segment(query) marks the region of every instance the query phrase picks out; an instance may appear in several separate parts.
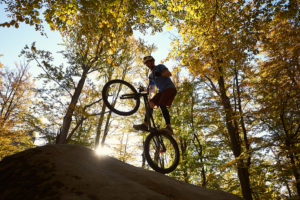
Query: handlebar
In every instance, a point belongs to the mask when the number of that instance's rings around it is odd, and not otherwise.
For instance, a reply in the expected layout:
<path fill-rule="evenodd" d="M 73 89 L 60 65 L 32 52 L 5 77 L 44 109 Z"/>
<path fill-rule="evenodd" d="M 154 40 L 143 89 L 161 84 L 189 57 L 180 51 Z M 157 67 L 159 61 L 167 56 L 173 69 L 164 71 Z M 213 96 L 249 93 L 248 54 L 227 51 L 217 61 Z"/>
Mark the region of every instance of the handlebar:
<path fill-rule="evenodd" d="M 149 93 L 149 89 L 150 85 L 148 85 L 146 89 L 144 86 L 140 85 L 138 89 L 139 93 L 146 92 L 148 95 Z"/>

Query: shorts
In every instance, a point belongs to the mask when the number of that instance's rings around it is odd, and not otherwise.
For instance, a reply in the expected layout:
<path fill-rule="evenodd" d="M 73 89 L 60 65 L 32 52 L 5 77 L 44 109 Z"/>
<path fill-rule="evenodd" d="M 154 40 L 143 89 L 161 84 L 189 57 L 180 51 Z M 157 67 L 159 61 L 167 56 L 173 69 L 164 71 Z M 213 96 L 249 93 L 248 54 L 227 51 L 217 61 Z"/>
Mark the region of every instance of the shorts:
<path fill-rule="evenodd" d="M 161 92 L 156 94 L 150 101 L 153 102 L 158 108 L 161 105 L 168 107 L 170 107 L 171 106 L 174 99 L 177 93 L 177 90 L 174 88 L 168 88 Z"/>

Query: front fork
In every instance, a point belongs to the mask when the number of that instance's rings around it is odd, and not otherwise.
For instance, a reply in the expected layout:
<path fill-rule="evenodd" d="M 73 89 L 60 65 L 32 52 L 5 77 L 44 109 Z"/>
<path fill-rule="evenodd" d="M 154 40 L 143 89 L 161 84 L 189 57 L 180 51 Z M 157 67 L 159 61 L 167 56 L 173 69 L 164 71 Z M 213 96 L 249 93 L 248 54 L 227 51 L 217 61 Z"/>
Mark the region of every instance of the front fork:
<path fill-rule="evenodd" d="M 149 102 L 147 96 L 144 96 L 144 100 L 146 112 L 146 116 L 148 127 L 150 131 L 150 132 L 157 131 L 157 128 L 154 122 L 154 119 L 152 113 L 151 115 L 151 110 Z"/>
<path fill-rule="evenodd" d="M 160 163 L 161 166 L 165 165 L 164 164 L 164 159 L 162 156 L 165 151 L 166 153 L 166 148 L 163 141 L 163 140 L 159 133 L 158 135 L 158 130 L 154 122 L 154 119 L 152 113 L 151 115 L 151 110 L 149 102 L 147 96 L 144 96 L 144 99 L 146 111 L 146 115 L 148 126 L 150 133 L 155 133 L 153 140 L 155 147 L 154 159 L 155 161 Z"/>

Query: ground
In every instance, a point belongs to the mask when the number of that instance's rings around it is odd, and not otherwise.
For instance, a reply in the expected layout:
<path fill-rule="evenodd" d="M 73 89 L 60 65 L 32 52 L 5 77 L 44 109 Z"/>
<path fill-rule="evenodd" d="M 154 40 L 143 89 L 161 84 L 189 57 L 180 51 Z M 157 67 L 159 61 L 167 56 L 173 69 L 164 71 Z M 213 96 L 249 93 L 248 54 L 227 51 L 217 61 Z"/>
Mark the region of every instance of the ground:
<path fill-rule="evenodd" d="M 56 199 L 67 200 L 114 200 L 118 199 L 123 200 L 142 200 L 140 199 L 152 200 L 242 200 L 234 195 L 220 191 L 210 190 L 181 182 L 159 173 L 132 166 L 110 157 L 98 157 L 93 150 L 77 145 L 48 145 L 41 147 L 34 148 L 5 158 L 0 162 L 0 200 L 33 200 L 37 199 L 42 200 L 47 199 L 52 200 Z"/>

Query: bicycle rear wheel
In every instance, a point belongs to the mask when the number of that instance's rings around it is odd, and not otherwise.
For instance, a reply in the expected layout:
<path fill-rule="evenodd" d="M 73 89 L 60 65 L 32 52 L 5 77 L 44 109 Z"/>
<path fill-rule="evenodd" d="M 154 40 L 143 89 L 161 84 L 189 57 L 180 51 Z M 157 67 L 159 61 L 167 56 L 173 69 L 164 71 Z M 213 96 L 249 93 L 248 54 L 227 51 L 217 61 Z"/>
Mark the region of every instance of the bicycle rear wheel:
<path fill-rule="evenodd" d="M 103 88 L 102 93 L 103 100 L 106 106 L 112 111 L 117 114 L 125 116 L 131 115 L 137 111 L 139 107 L 140 103 L 140 99 L 138 95 L 137 90 L 129 83 L 123 80 L 111 80 L 105 84 Z"/>
<path fill-rule="evenodd" d="M 150 167 L 156 171 L 164 174 L 169 173 L 176 169 L 177 166 L 179 162 L 179 149 L 177 144 L 173 137 L 168 134 L 164 132 L 161 131 L 156 133 L 152 133 L 148 135 L 145 141 L 144 150 L 145 157 Z"/>

